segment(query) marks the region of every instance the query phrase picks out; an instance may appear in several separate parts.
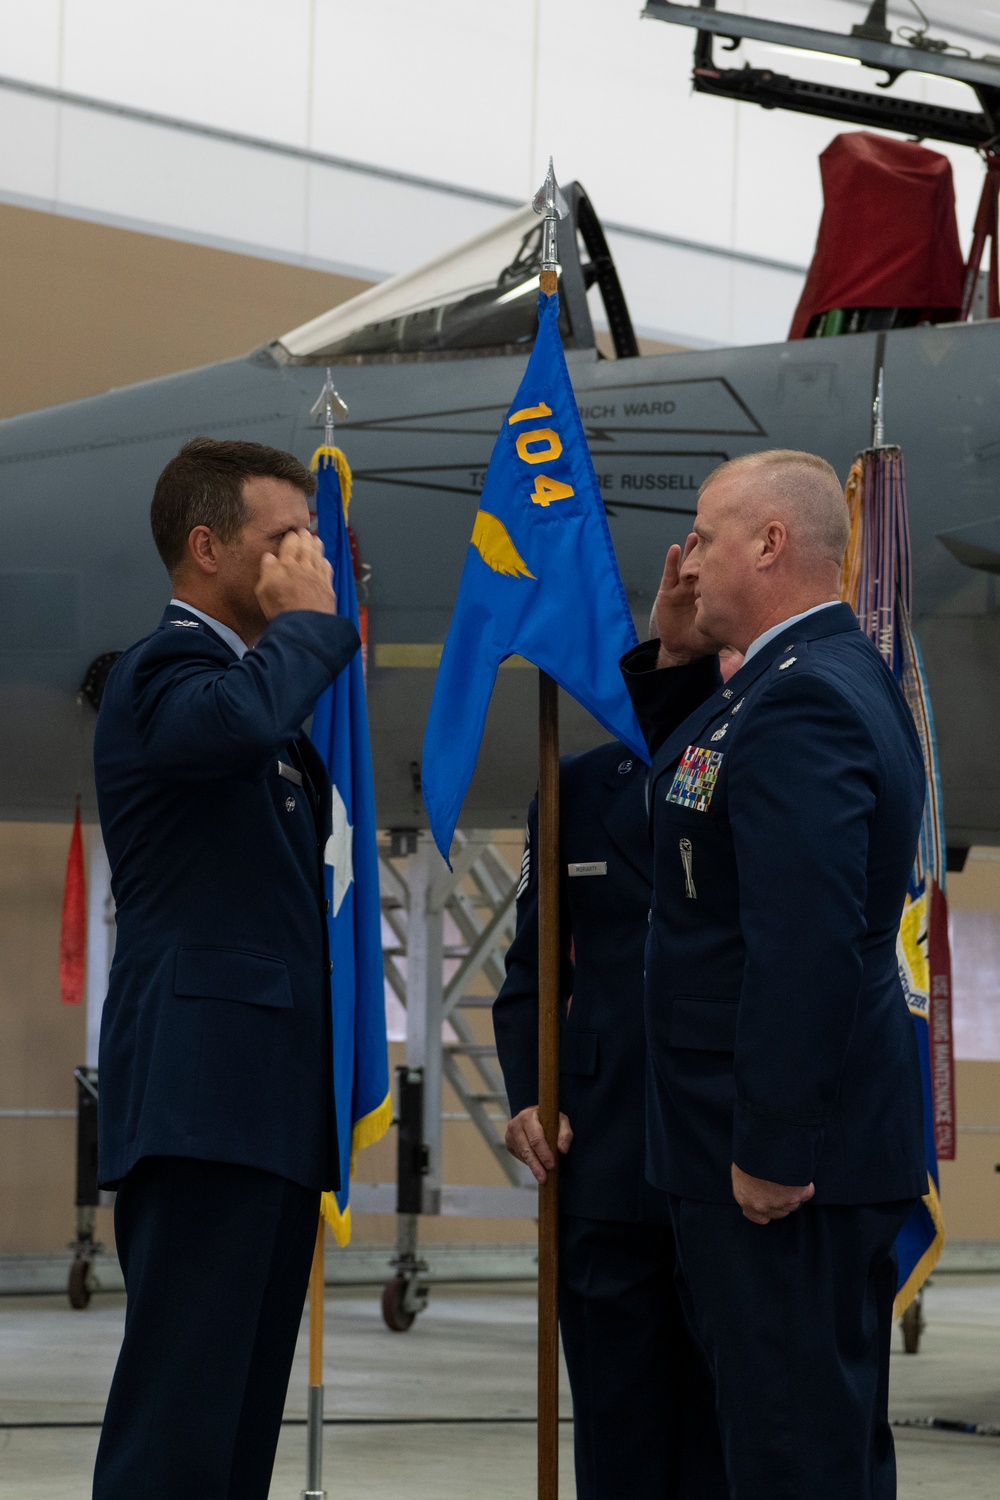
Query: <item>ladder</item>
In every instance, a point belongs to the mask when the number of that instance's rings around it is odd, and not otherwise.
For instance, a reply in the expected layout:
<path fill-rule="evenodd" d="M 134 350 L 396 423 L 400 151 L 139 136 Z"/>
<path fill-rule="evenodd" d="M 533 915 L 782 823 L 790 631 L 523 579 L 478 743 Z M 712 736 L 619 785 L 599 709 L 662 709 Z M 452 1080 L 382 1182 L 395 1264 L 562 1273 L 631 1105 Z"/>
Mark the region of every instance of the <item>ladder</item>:
<path fill-rule="evenodd" d="M 514 933 L 516 894 L 520 868 L 510 869 L 491 831 L 463 830 L 455 835 L 452 871 L 446 869 L 427 831 L 395 830 L 379 849 L 383 920 L 390 936 L 384 944 L 385 978 L 407 1013 L 406 1064 L 399 1071 L 397 1115 L 400 1124 L 398 1184 L 356 1184 L 351 1197 L 357 1211 L 398 1213 L 396 1276 L 386 1289 L 382 1308 L 391 1327 L 408 1327 L 427 1301 L 420 1273 L 427 1270 L 417 1251 L 417 1214 L 487 1217 L 536 1217 L 536 1186 L 526 1167 L 508 1154 L 504 1142 L 508 1106 L 494 1043 L 483 1040 L 474 1018 L 489 1007 L 504 978 L 503 957 Z M 504 1187 L 449 1185 L 442 1181 L 442 1088 L 447 1081 L 461 1106 L 450 1118 L 470 1119 L 507 1181 Z"/>

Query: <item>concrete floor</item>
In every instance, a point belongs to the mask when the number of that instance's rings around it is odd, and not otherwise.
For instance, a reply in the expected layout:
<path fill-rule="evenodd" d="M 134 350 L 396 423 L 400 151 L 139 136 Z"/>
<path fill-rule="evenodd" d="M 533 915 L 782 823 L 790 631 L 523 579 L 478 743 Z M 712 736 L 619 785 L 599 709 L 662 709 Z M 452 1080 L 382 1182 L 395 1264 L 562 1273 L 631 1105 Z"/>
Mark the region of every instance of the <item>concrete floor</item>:
<path fill-rule="evenodd" d="M 449 1500 L 487 1494 L 491 1500 L 521 1500 L 534 1494 L 534 1430 L 530 1423 L 534 1401 L 534 1306 L 530 1288 L 499 1286 L 434 1288 L 428 1310 L 405 1336 L 385 1330 L 373 1289 L 342 1289 L 329 1294 L 327 1305 L 327 1415 L 349 1420 L 325 1428 L 325 1484 L 332 1500 L 342 1494 L 362 1500 Z M 50 1297 L 0 1299 L 0 1500 L 86 1500 L 105 1395 L 120 1339 L 124 1299 L 98 1295 L 85 1313 L 71 1312 L 64 1300 Z M 927 1330 L 918 1356 L 903 1355 L 897 1336 L 890 1409 L 897 1419 L 934 1417 L 993 1424 L 1000 1422 L 1000 1278 L 938 1278 L 926 1293 Z M 1000 1439 L 900 1428 L 897 1433 L 901 1500 L 994 1500 L 1000 1493 Z M 271 1493 L 272 1500 L 296 1500 L 304 1484 L 305 1428 L 289 1424 L 283 1430 Z M 287 1399 L 287 1418 L 304 1418 L 307 1374 L 304 1328 Z M 571 1427 L 562 1426 L 562 1498 L 573 1500 Z M 20 1423 L 95 1425 L 16 1427 Z"/>

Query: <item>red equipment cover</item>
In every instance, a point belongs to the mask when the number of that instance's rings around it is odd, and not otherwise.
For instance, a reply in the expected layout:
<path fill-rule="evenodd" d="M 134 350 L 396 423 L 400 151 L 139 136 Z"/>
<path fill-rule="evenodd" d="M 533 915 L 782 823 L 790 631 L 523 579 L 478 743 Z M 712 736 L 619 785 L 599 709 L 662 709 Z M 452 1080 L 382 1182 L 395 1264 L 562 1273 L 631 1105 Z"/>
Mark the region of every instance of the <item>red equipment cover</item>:
<path fill-rule="evenodd" d="M 803 338 L 813 315 L 839 308 L 900 307 L 925 309 L 938 322 L 957 316 L 961 300 L 963 262 L 957 227 L 951 163 L 946 156 L 914 143 L 865 132 L 839 134 L 819 156 L 825 204 L 813 259 L 788 338 Z"/>

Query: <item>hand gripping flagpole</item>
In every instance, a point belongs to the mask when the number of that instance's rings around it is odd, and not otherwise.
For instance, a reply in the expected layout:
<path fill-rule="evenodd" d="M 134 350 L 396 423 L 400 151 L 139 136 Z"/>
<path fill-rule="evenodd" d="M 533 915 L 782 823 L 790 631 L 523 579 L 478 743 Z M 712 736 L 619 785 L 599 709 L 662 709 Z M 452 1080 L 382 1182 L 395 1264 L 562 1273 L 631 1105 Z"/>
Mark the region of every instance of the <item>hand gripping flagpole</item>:
<path fill-rule="evenodd" d="M 559 1386 L 558 1273 L 558 1156 L 559 1110 L 558 1087 L 560 945 L 559 878 L 559 755 L 558 688 L 552 676 L 539 671 L 538 888 L 539 892 L 538 1097 L 540 1123 L 557 1163 L 539 1189 L 538 1265 L 537 1438 L 538 1500 L 558 1500 Z M 546 179 L 533 202 L 534 211 L 544 214 L 540 290 L 546 297 L 556 294 L 558 285 L 558 218 L 567 212 L 550 161 Z"/>

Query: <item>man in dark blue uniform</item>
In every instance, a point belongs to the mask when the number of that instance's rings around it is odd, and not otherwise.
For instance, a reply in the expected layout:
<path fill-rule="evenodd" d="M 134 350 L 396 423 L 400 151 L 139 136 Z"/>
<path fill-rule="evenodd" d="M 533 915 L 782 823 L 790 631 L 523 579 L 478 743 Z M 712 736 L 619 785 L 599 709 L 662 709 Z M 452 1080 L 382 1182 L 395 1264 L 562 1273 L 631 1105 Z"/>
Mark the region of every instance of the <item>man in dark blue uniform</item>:
<path fill-rule="evenodd" d="M 560 1325 L 573 1399 L 576 1483 L 578 1500 L 728 1500 L 708 1368 L 687 1332 L 673 1282 L 674 1250 L 667 1195 L 647 1184 L 644 1171 L 645 1040 L 642 1015 L 643 961 L 653 874 L 645 801 L 645 768 L 624 746 L 612 742 L 561 764 L 562 1001 L 560 1060 Z M 536 861 L 537 803 L 531 804 L 514 939 L 507 956 L 507 978 L 493 1007 L 494 1029 L 512 1114 L 507 1146 L 543 1182 L 554 1161 L 537 1116 L 538 890 Z"/>
<path fill-rule="evenodd" d="M 317 1226 L 321 1191 L 338 1185 L 323 856 L 330 820 L 330 781 L 301 727 L 316 701 L 360 645 L 353 625 L 337 616 L 330 568 L 308 526 L 314 479 L 291 455 L 258 444 L 197 439 L 165 467 L 151 505 L 153 533 L 175 592 L 156 632 L 126 652 L 109 675 L 94 742 L 98 800 L 117 909 L 117 945 L 103 1017 L 100 1056 L 99 1172 L 102 1185 L 116 1188 L 115 1233 L 128 1296 L 124 1339 L 108 1403 L 95 1471 L 94 1500 L 266 1500 Z"/>
<path fill-rule="evenodd" d="M 650 1062 L 648 1166 L 654 1183 L 670 1195 L 684 1308 L 713 1370 L 729 1481 L 735 1500 L 886 1500 L 895 1495 L 894 1455 L 887 1417 L 888 1360 L 897 1232 L 926 1185 L 918 1054 L 897 971 L 896 938 L 924 802 L 923 760 L 911 716 L 890 672 L 837 593 L 848 518 L 836 474 L 815 456 L 779 450 L 741 458 L 714 471 L 701 490 L 696 526 L 684 550 L 670 548 L 654 614 L 657 639 L 624 657 L 623 670 L 653 755 L 650 783 L 654 884 L 646 980 L 646 1022 Z M 715 653 L 723 641 L 746 653 L 743 668 L 723 687 Z"/>

